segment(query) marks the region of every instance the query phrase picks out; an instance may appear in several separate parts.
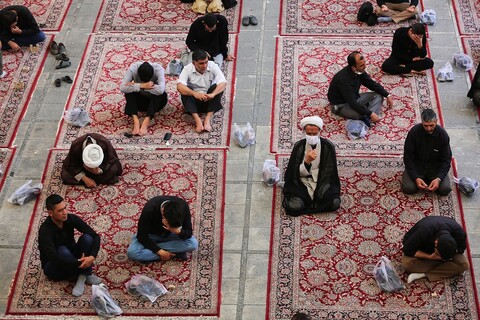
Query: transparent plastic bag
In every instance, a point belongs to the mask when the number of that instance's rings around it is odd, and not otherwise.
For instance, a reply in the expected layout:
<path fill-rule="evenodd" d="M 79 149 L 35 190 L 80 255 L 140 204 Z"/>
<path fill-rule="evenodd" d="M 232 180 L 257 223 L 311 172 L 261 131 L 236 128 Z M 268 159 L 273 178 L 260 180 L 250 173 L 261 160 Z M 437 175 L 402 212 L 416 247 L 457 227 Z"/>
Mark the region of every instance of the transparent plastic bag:
<path fill-rule="evenodd" d="M 74 126 L 80 127 L 84 127 L 91 122 L 91 120 L 86 110 L 85 110 L 81 108 L 77 107 L 71 110 L 66 110 L 64 113 L 64 120 L 68 123 Z"/>
<path fill-rule="evenodd" d="M 245 135 L 247 141 L 247 145 L 254 145 L 256 142 L 256 135 L 250 123 L 248 121 L 247 123 L 244 135 Z"/>
<path fill-rule="evenodd" d="M 280 170 L 276 165 L 276 164 L 275 160 L 268 159 L 264 161 L 263 170 L 263 179 L 264 183 L 268 186 L 272 186 L 276 184 L 280 179 Z"/>
<path fill-rule="evenodd" d="M 252 145 L 255 144 L 256 140 L 256 136 L 254 131 L 250 123 L 248 122 L 247 121 L 246 127 L 242 128 L 235 123 L 234 122 L 233 129 L 233 138 L 236 143 L 241 147 L 244 148 L 248 145 Z"/>
<path fill-rule="evenodd" d="M 376 265 L 373 270 L 373 274 L 376 281 L 379 287 L 384 291 L 389 292 L 393 292 L 401 290 L 405 288 L 401 280 L 396 271 L 392 265 L 390 260 L 383 255 Z"/>
<path fill-rule="evenodd" d="M 110 318 L 122 314 L 123 312 L 117 302 L 111 297 L 105 284 L 101 284 L 97 285 L 92 285 L 92 297 L 91 302 L 97 314 L 101 317 Z"/>
<path fill-rule="evenodd" d="M 427 25 L 435 25 L 436 21 L 436 12 L 432 9 L 427 9 L 420 14 L 420 22 Z"/>
<path fill-rule="evenodd" d="M 476 192 L 480 187 L 480 183 L 476 179 L 465 177 L 463 177 L 459 179 L 458 178 L 454 178 L 455 183 L 457 183 L 461 191 L 466 195 L 470 197 L 471 196 L 475 194 Z"/>
<path fill-rule="evenodd" d="M 169 62 L 165 71 L 165 74 L 170 75 L 179 76 L 184 66 L 182 61 L 177 59 L 174 59 Z"/>
<path fill-rule="evenodd" d="M 449 82 L 454 80 L 454 74 L 452 66 L 449 61 L 445 63 L 444 67 L 440 68 L 437 74 L 437 78 L 440 82 L 449 81 Z"/>
<path fill-rule="evenodd" d="M 21 206 L 30 201 L 34 199 L 41 193 L 43 186 L 41 183 L 33 184 L 35 185 L 31 186 L 32 180 L 28 180 L 27 182 L 20 187 L 9 197 L 7 201 L 11 203 L 21 205 Z"/>
<path fill-rule="evenodd" d="M 454 53 L 452 58 L 455 65 L 457 67 L 462 70 L 466 71 L 470 71 L 473 67 L 473 61 L 471 57 L 463 53 Z"/>
<path fill-rule="evenodd" d="M 168 292 L 166 288 L 159 282 L 144 275 L 134 275 L 125 285 L 127 292 L 132 295 L 141 297 L 145 297 L 149 299 L 152 303 L 156 301 L 157 298 L 164 295 Z"/>
<path fill-rule="evenodd" d="M 348 137 L 353 140 L 356 139 L 364 138 L 366 135 L 368 131 L 368 127 L 363 120 L 353 120 L 349 119 L 346 123 L 346 128 Z"/>

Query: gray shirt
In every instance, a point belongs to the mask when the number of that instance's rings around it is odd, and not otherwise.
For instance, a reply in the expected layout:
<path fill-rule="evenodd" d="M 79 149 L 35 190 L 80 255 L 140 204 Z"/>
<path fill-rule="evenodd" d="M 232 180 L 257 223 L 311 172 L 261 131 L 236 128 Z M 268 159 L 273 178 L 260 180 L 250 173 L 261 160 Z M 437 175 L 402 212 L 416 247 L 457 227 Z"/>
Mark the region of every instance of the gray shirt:
<path fill-rule="evenodd" d="M 156 63 L 150 63 L 154 69 L 154 73 L 153 77 L 150 81 L 154 82 L 154 87 L 151 89 L 141 89 L 140 86 L 141 81 L 138 75 L 138 69 L 141 64 L 143 64 L 143 61 L 132 63 L 125 75 L 122 81 L 120 88 L 121 92 L 126 94 L 136 92 L 144 91 L 154 95 L 161 95 L 165 92 L 165 87 L 164 68 L 160 64 Z M 133 85 L 127 84 L 132 81 L 136 83 Z"/>

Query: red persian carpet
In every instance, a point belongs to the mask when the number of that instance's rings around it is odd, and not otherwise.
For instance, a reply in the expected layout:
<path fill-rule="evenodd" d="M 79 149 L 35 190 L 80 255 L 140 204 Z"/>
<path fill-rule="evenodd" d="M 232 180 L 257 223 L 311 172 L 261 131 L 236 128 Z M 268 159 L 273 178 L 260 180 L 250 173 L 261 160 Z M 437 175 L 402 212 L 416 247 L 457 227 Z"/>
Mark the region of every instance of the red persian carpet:
<path fill-rule="evenodd" d="M 401 26 L 407 26 L 408 22 L 403 22 L 398 24 L 390 23 L 383 23 L 372 26 L 357 21 L 357 13 L 363 1 L 337 0 L 338 1 L 322 0 L 281 0 L 280 35 L 357 35 L 364 36 L 387 35 L 392 35 L 394 30 Z M 377 2 L 371 1 L 375 7 Z M 418 9 L 421 10 L 421 4 Z"/>
<path fill-rule="evenodd" d="M 420 110 L 427 108 L 439 109 L 432 71 L 425 76 L 406 78 L 384 74 L 381 70 L 381 64 L 390 54 L 391 38 L 369 38 L 365 39 L 341 38 L 316 38 L 296 39 L 281 37 L 277 41 L 277 49 L 272 116 L 272 131 L 271 152 L 290 153 L 294 143 L 303 135 L 299 125 L 301 118 L 312 115 L 319 115 L 324 121 L 322 136 L 332 140 L 337 145 L 337 152 L 378 153 L 402 153 L 404 140 L 409 129 L 419 121 Z M 388 110 L 385 101 L 382 109 L 383 119 L 369 130 L 365 139 L 349 140 L 345 127 L 346 120 L 331 113 L 327 97 L 329 84 L 334 75 L 346 65 L 346 58 L 352 50 L 359 50 L 366 56 L 367 72 L 393 95 L 394 106 Z"/>
<path fill-rule="evenodd" d="M 88 111 L 93 123 L 83 128 L 75 127 L 62 122 L 55 146 L 68 147 L 75 138 L 87 132 L 98 132 L 109 138 L 113 145 L 118 147 L 155 148 L 164 145 L 163 138 L 167 131 L 172 132 L 172 147 L 226 147 L 229 142 L 230 123 L 234 86 L 234 76 L 235 62 L 228 62 L 224 70 L 228 84 L 222 100 L 224 109 L 214 114 L 212 121 L 213 132 L 197 134 L 194 130 L 194 122 L 191 116 L 183 113 L 183 108 L 176 87 L 178 77 L 166 76 L 166 91 L 168 95 L 168 104 L 153 120 L 149 129 L 149 134 L 143 137 L 126 138 L 124 132 L 131 132 L 132 126 L 131 119 L 124 114 L 125 99 L 119 88 L 125 73 L 131 63 L 142 60 L 156 62 L 166 67 L 169 61 L 178 57 L 185 46 L 185 35 L 121 35 L 114 34 L 110 35 L 92 35 L 89 41 L 66 106 L 67 111 L 79 106 Z M 237 36 L 231 35 L 231 52 L 235 53 Z"/>
<path fill-rule="evenodd" d="M 63 315 L 91 315 L 95 313 L 90 303 L 91 287 L 87 286 L 85 294 L 80 299 L 71 295 L 73 282 L 61 281 L 57 282 L 49 281 L 41 271 L 37 240 L 37 231 L 46 214 L 43 204 L 49 194 L 58 193 L 66 199 L 68 212 L 77 214 L 94 228 L 102 238 L 101 247 L 95 266 L 95 273 L 104 279 L 112 296 L 117 300 L 125 315 L 134 316 L 183 316 L 218 315 L 220 307 L 220 296 L 222 251 L 225 156 L 225 150 L 191 150 L 118 151 L 124 170 L 119 183 L 90 190 L 80 186 L 67 186 L 62 184 L 60 178 L 61 164 L 68 151 L 62 150 L 52 150 L 44 174 L 44 190 L 35 206 L 20 263 L 8 299 L 7 314 L 14 315 Z M 182 197 L 189 203 L 193 222 L 193 233 L 199 242 L 199 250 L 194 252 L 187 261 L 177 261 L 159 262 L 146 265 L 130 261 L 125 254 L 132 236 L 136 232 L 138 218 L 146 200 L 158 195 L 174 195 Z M 131 296 L 125 292 L 124 285 L 134 274 L 143 274 L 157 279 L 167 287 L 172 284 L 176 287 L 153 303 Z"/>
<path fill-rule="evenodd" d="M 293 313 L 300 310 L 306 312 L 315 319 L 478 319 L 475 283 L 472 270 L 445 281 L 430 282 L 421 280 L 406 285 L 406 276 L 400 264 L 403 235 L 419 220 L 425 216 L 433 215 L 450 216 L 463 225 L 461 205 L 455 188 L 449 196 L 440 197 L 424 193 L 406 197 L 399 188 L 403 166 L 402 157 L 337 157 L 339 173 L 342 185 L 342 206 L 337 212 L 297 217 L 287 216 L 281 206 L 282 195 L 280 189 L 275 190 L 272 224 L 268 293 L 267 319 L 291 319 Z M 381 292 L 372 275 L 373 268 L 382 255 L 387 256 L 393 263 L 406 287 L 403 291 L 392 293 Z M 279 155 L 277 159 L 280 168 L 286 168 L 289 156 Z"/>
<path fill-rule="evenodd" d="M 2 190 L 5 180 L 6 177 L 9 173 L 9 169 L 16 149 L 6 148 L 0 148 L 0 190 Z"/>
<path fill-rule="evenodd" d="M 191 10 L 192 3 L 182 3 L 178 1 L 165 0 L 151 1 L 127 0 L 106 0 L 103 3 L 94 28 L 94 32 L 151 32 L 174 33 L 187 33 L 192 22 L 199 16 Z M 239 0 L 237 5 L 233 8 L 225 10 L 221 14 L 227 17 L 229 24 L 229 31 L 235 33 L 239 33 L 241 7 L 242 1 Z"/>
<path fill-rule="evenodd" d="M 476 69 L 480 64 L 480 38 L 478 37 L 462 37 L 462 43 L 464 48 L 464 52 L 472 58 L 474 62 L 475 67 L 470 71 L 472 78 L 475 73 Z"/>
<path fill-rule="evenodd" d="M 23 5 L 29 8 L 36 20 L 42 30 L 47 31 L 56 31 L 60 30 L 62 26 L 67 12 L 71 4 L 71 0 L 66 1 L 64 0 L 0 0 L 0 8 L 10 5 Z"/>
<path fill-rule="evenodd" d="M 32 54 L 27 46 L 18 52 L 8 51 L 3 51 L 3 67 L 7 74 L 0 82 L 0 147 L 10 147 L 14 139 L 20 121 L 25 113 L 45 60 L 49 44 L 53 36 L 47 35 L 47 39 L 43 43 L 39 43 L 40 51 Z M 20 87 L 16 86 L 20 83 Z"/>
<path fill-rule="evenodd" d="M 480 34 L 480 0 L 454 0 L 452 1 L 457 22 L 457 24 L 460 34 Z"/>

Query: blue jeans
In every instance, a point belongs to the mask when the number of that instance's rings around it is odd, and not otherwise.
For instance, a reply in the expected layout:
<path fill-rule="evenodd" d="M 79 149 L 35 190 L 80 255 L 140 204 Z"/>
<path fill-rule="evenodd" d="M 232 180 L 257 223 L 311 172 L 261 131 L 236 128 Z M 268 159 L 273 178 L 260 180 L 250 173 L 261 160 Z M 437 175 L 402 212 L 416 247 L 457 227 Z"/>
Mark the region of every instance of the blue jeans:
<path fill-rule="evenodd" d="M 34 45 L 45 40 L 47 38 L 46 37 L 43 31 L 40 31 L 40 32 L 34 35 L 15 35 L 15 37 L 9 40 L 13 40 L 17 45 L 21 46 L 25 46 Z M 6 43 L 2 43 L 2 50 L 7 50 L 11 49 L 9 45 Z"/>
<path fill-rule="evenodd" d="M 164 236 L 149 234 L 149 238 L 153 241 L 162 249 L 172 253 L 182 253 L 194 251 L 198 248 L 198 242 L 196 238 L 192 236 L 188 239 L 182 239 L 177 235 L 170 233 L 168 236 Z M 156 261 L 160 260 L 160 256 L 156 253 L 144 247 L 138 240 L 136 235 L 132 236 L 132 241 L 127 250 L 127 254 L 128 258 L 135 261 L 146 262 Z"/>
<path fill-rule="evenodd" d="M 78 261 L 79 258 L 84 254 L 87 256 L 93 243 L 93 238 L 87 234 L 83 234 L 78 240 L 78 241 L 73 247 L 69 248 L 65 246 L 61 246 L 57 247 L 57 254 L 65 260 L 70 261 L 72 264 Z M 92 274 L 92 267 L 82 269 L 75 267 L 70 268 L 72 269 L 67 269 L 52 262 L 48 261 L 43 268 L 45 274 L 49 279 L 54 280 L 66 280 L 71 278 L 76 277 L 81 274 L 90 275 Z"/>

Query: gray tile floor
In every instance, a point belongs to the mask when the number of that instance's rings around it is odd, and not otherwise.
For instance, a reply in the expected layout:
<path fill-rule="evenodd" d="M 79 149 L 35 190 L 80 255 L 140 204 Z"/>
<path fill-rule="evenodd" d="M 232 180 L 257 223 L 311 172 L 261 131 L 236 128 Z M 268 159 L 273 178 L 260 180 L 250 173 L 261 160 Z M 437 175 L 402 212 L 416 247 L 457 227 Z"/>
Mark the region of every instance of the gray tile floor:
<path fill-rule="evenodd" d="M 279 0 L 244 0 L 242 15 L 255 14 L 259 20 L 258 26 L 241 27 L 237 57 L 237 77 L 233 121 L 242 124 L 250 121 L 257 134 L 257 144 L 246 149 L 241 149 L 232 143 L 227 160 L 225 222 L 224 261 L 222 284 L 222 294 L 221 319 L 265 319 L 266 296 L 272 190 L 263 184 L 261 178 L 261 169 L 264 159 L 275 157 L 269 153 L 270 123 L 275 47 L 275 39 L 278 35 Z M 68 85 L 57 88 L 52 84 L 55 78 L 66 75 L 72 76 L 80 61 L 87 40 L 100 6 L 100 0 L 74 0 L 62 30 L 56 37 L 56 42 L 64 42 L 69 49 L 72 67 L 58 71 L 54 67 L 53 58 L 47 60 L 26 115 L 22 121 L 16 139 L 17 152 L 9 175 L 0 195 L 0 314 L 5 311 L 9 287 L 19 260 L 33 206 L 33 202 L 21 207 L 12 205 L 6 201 L 9 195 L 27 179 L 40 180 L 49 150 L 53 145 L 57 129 L 69 91 Z M 480 179 L 480 148 L 478 116 L 471 102 L 465 96 L 470 83 L 466 74 L 456 69 L 454 83 L 439 83 L 438 86 L 446 128 L 451 137 L 451 143 L 460 176 L 466 175 Z M 429 28 L 431 57 L 435 60 L 436 68 L 443 66 L 461 47 L 450 0 L 424 0 L 425 7 L 436 10 L 438 18 L 437 25 Z M 472 198 L 463 197 L 463 205 L 473 257 L 476 279 L 480 281 L 480 195 Z"/>

